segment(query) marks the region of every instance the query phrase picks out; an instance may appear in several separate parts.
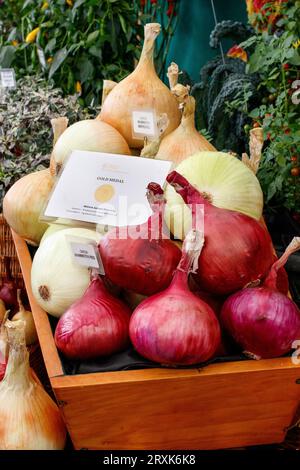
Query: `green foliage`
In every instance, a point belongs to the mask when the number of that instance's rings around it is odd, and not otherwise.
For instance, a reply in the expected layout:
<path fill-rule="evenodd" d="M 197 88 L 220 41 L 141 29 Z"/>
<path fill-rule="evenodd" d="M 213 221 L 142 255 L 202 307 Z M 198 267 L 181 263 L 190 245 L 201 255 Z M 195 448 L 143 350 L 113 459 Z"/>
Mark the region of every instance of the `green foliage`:
<path fill-rule="evenodd" d="M 50 154 L 52 149 L 52 138 L 51 119 L 62 116 L 66 116 L 71 124 L 79 120 L 95 117 L 96 108 L 93 112 L 80 106 L 76 95 L 63 98 L 61 90 L 50 86 L 40 77 L 35 76 L 19 79 L 16 90 L 8 91 L 3 95 L 1 95 L 0 103 L 0 212 L 4 194 L 14 182 L 25 174 L 48 167 Z"/>
<path fill-rule="evenodd" d="M 275 208 L 283 206 L 291 210 L 300 212 L 300 176 L 292 174 L 294 168 L 300 168 L 300 105 L 293 97 L 297 87 L 297 82 L 300 78 L 300 46 L 298 42 L 300 38 L 300 2 L 291 2 L 282 8 L 283 15 L 277 20 L 275 33 L 271 34 L 267 30 L 257 34 L 240 45 L 250 52 L 247 67 L 247 74 L 259 73 L 260 80 L 258 88 L 263 91 L 263 97 L 259 106 L 251 110 L 250 117 L 256 122 L 263 126 L 266 142 L 258 175 L 265 195 L 265 199 L 270 208 Z"/>
<path fill-rule="evenodd" d="M 213 31 L 211 32 L 210 37 L 209 45 L 213 48 L 217 48 L 219 46 L 221 39 L 228 38 L 235 40 L 236 42 L 240 42 L 248 38 L 251 33 L 252 35 L 254 31 L 252 27 L 248 25 L 245 25 L 239 21 L 225 20 L 216 25 Z"/>
<path fill-rule="evenodd" d="M 245 134 L 244 127 L 249 120 L 247 113 L 250 110 L 259 102 L 259 92 L 257 89 L 257 75 L 245 75 L 245 63 L 238 59 L 234 59 L 225 57 L 225 65 L 221 57 L 216 57 L 202 68 L 201 73 L 201 81 L 192 87 L 192 93 L 195 98 L 197 103 L 196 112 L 196 120 L 197 128 L 206 127 L 212 138 L 213 143 L 219 150 L 229 150 L 238 153 L 242 153 L 247 143 L 247 137 Z"/>
<path fill-rule="evenodd" d="M 61 87 L 64 93 L 72 94 L 81 87 L 81 97 L 85 104 L 99 104 L 103 78 L 118 81 L 131 72 L 134 66 L 134 61 L 139 57 L 141 46 L 138 34 L 142 37 L 142 26 L 137 24 L 137 15 L 132 2 L 125 0 L 47 0 L 29 0 L 18 2 L 8 0 L 8 5 L 1 5 L 0 10 L 6 12 L 5 19 L 0 36 L 0 66 L 5 67 L 14 67 L 18 77 L 27 74 L 42 73 L 56 85 Z M 37 27 L 41 28 L 36 37 L 32 42 L 26 42 L 27 35 Z M 12 14 L 8 9 L 15 3 Z"/>
<path fill-rule="evenodd" d="M 176 9 L 168 17 L 166 13 L 168 4 L 165 0 L 159 0 L 155 3 L 137 0 L 15 0 L 0 1 L 0 42 L 0 67 L 14 67 L 18 78 L 25 75 L 40 73 L 53 84 L 62 88 L 64 94 L 79 93 L 82 105 L 98 105 L 101 99 L 101 95 L 103 79 L 119 81 L 132 71 L 142 49 L 143 25 L 149 22 L 161 22 L 163 31 L 158 42 L 156 61 L 158 73 L 164 76 L 166 71 L 166 57 L 177 23 Z M 40 27 L 37 36 L 26 40 L 31 32 Z M 176 1 L 177 9 L 180 0 Z"/>
<path fill-rule="evenodd" d="M 247 149 L 250 130 L 253 124 L 262 126 L 264 130 L 265 142 L 260 168 L 258 174 L 268 208 L 272 210 L 284 207 L 300 213 L 300 103 L 294 98 L 300 76 L 300 1 L 281 3 L 281 14 L 263 31 L 258 28 L 239 46 L 247 51 L 248 61 L 247 65 L 239 59 L 225 57 L 225 65 L 220 57 L 215 58 L 201 69 L 201 82 L 193 85 L 192 92 L 197 101 L 197 126 L 207 128 L 213 140 L 213 144 L 219 149 L 231 150 L 240 154 Z M 229 36 L 232 23 L 223 21 L 214 31 L 212 38 L 212 45 L 217 45 L 220 38 Z M 254 24 L 264 24 L 269 22 L 262 17 L 263 11 L 256 15 L 250 15 Z M 239 26 L 240 34 L 246 34 L 249 29 Z M 270 15 L 272 10 L 266 10 L 266 15 Z M 234 30 L 232 37 L 236 37 Z"/>

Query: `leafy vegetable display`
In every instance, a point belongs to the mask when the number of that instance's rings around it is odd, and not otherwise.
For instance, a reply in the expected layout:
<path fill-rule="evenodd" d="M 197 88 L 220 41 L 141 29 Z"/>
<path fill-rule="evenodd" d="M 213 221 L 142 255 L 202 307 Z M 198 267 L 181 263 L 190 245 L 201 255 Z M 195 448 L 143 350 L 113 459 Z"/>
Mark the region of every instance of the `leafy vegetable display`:
<path fill-rule="evenodd" d="M 271 211 L 280 211 L 283 207 L 291 211 L 294 217 L 299 221 L 300 195 L 300 164 L 299 160 L 300 144 L 299 124 L 300 116 L 299 98 L 300 58 L 299 48 L 300 28 L 300 1 L 265 2 L 258 2 L 247 0 L 250 26 L 246 26 L 236 22 L 226 21 L 219 23 L 211 34 L 210 45 L 216 48 L 223 37 L 230 37 L 238 44 L 231 48 L 224 59 L 217 57 L 203 67 L 200 74 L 201 81 L 193 85 L 192 92 L 197 101 L 197 128 L 206 127 L 212 138 L 213 144 L 220 150 L 225 149 L 240 154 L 247 145 L 248 133 L 252 126 L 263 126 L 265 143 L 258 175 L 264 194 L 267 208 Z"/>

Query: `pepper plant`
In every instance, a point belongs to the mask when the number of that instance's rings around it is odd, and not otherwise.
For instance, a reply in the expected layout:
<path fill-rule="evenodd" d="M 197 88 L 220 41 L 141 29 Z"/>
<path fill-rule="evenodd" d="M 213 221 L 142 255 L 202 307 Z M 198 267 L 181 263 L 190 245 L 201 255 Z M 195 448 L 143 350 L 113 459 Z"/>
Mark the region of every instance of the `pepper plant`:
<path fill-rule="evenodd" d="M 132 71 L 141 51 L 143 36 L 143 26 L 146 22 L 159 21 L 163 23 L 161 45 L 158 56 L 160 73 L 165 73 L 166 52 L 174 31 L 173 24 L 176 14 L 175 4 L 179 4 L 179 0 L 149 0 L 149 2 L 138 0 L 131 1 L 126 0 L 19 0 L 0 0 L 0 63 L 0 67 L 14 67 L 18 78 L 24 75 L 43 74 L 46 79 L 62 89 L 65 94 L 77 93 L 80 97 L 80 102 L 85 105 L 98 105 L 101 100 L 101 94 L 103 79 L 119 81 Z"/>

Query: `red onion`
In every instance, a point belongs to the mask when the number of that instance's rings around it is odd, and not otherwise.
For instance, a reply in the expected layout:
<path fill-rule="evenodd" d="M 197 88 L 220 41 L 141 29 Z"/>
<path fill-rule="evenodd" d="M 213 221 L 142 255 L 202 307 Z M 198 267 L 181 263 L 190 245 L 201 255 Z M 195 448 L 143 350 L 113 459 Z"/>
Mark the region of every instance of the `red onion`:
<path fill-rule="evenodd" d="M 191 292 L 188 286 L 188 274 L 197 266 L 198 260 L 204 241 L 203 235 L 199 232 L 192 230 L 185 239 L 183 246 L 183 254 L 170 286 L 165 290 L 143 301 L 136 309 L 131 317 L 129 329 L 131 340 L 136 350 L 143 356 L 153 361 L 163 364 L 187 365 L 199 363 L 207 360 L 214 355 L 220 343 L 220 329 L 218 321 L 211 307 Z"/>
<path fill-rule="evenodd" d="M 109 293 L 98 275 L 93 275 L 90 284 L 83 296 L 70 307 L 61 317 L 57 325 L 55 333 L 55 340 L 57 348 L 68 358 L 77 359 L 87 359 L 102 356 L 107 356 L 123 349 L 129 344 L 128 327 L 131 312 L 129 308 L 118 299 L 114 297 Z"/>
<path fill-rule="evenodd" d="M 295 303 L 290 299 L 277 290 L 277 277 L 280 270 L 285 263 L 289 255 L 300 248 L 300 237 L 292 239 L 293 240 L 286 250 L 282 257 L 273 264 L 268 275 L 263 283 L 262 287 L 246 288 L 230 296 L 224 304 L 221 313 L 221 321 L 225 328 L 245 351 L 245 353 L 257 359 L 277 357 L 286 354 L 291 350 L 293 342 L 300 339 L 300 312 Z"/>
<path fill-rule="evenodd" d="M 277 279 L 276 284 L 277 290 L 285 295 L 287 295 L 289 291 L 289 282 L 287 273 L 284 267 L 283 266 L 279 268 L 277 274 Z M 277 260 L 278 259 L 277 256 L 274 256 L 273 262 L 274 264 Z"/>
<path fill-rule="evenodd" d="M 10 261 L 10 257 L 4 257 L 5 271 L 6 275 L 2 285 L 0 289 L 0 298 L 5 304 L 7 308 L 14 312 L 18 308 L 17 293 L 17 288 L 15 283 L 11 274 Z"/>
<path fill-rule="evenodd" d="M 193 214 L 193 223 L 195 223 L 195 216 L 197 209 L 197 205 L 203 205 L 204 213 L 205 245 L 199 261 L 199 268 L 195 278 L 202 289 L 217 295 L 226 295 L 244 287 L 251 282 L 256 281 L 264 277 L 272 264 L 274 256 L 272 242 L 268 231 L 256 220 L 244 214 L 230 210 L 217 208 L 207 200 L 205 194 L 202 194 L 195 188 L 181 175 L 174 171 L 168 175 L 167 180 L 183 198 L 186 204 L 191 206 Z"/>
<path fill-rule="evenodd" d="M 147 196 L 153 212 L 147 222 L 139 226 L 131 227 L 124 227 L 112 229 L 101 241 L 99 245 L 99 249 L 106 276 L 114 283 L 121 287 L 142 295 L 151 295 L 160 291 L 168 287 L 172 279 L 172 276 L 181 257 L 181 251 L 163 232 L 163 214 L 165 205 L 165 201 L 163 195 L 163 191 L 159 185 L 155 183 L 149 183 L 147 190 Z"/>
<path fill-rule="evenodd" d="M 8 316 L 9 311 L 7 311 L 0 326 L 0 382 L 4 377 L 8 360 L 8 346 L 7 333 L 5 328 L 4 325 Z"/>

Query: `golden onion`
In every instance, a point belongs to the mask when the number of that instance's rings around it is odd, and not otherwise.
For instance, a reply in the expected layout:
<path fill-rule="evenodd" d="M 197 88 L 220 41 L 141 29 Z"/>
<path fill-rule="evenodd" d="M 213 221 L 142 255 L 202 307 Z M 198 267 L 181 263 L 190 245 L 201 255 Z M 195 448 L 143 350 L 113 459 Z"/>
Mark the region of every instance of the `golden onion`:
<path fill-rule="evenodd" d="M 18 180 L 9 190 L 6 194 L 3 201 L 3 215 L 7 222 L 14 231 L 32 245 L 38 245 L 44 232 L 49 225 L 39 220 L 41 213 L 46 203 L 53 185 L 53 179 L 48 169 L 46 169 L 26 175 Z"/>
<path fill-rule="evenodd" d="M 141 56 L 138 64 L 136 68 L 133 72 L 114 87 L 104 101 L 101 112 L 98 118 L 111 125 L 123 135 L 131 148 L 143 148 L 143 140 L 139 140 L 133 137 L 132 128 L 132 112 L 135 110 L 148 110 L 153 109 L 157 117 L 164 113 L 168 115 L 169 124 L 165 132 L 165 136 L 179 125 L 180 119 L 180 112 L 178 108 L 178 103 L 167 86 L 158 78 L 153 61 L 153 56 L 155 41 L 160 32 L 160 24 L 156 23 L 150 23 L 145 25 L 145 39 Z"/>

